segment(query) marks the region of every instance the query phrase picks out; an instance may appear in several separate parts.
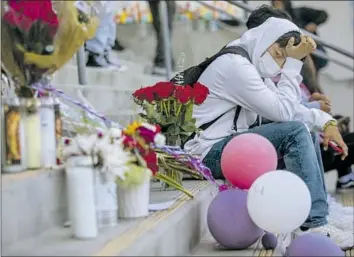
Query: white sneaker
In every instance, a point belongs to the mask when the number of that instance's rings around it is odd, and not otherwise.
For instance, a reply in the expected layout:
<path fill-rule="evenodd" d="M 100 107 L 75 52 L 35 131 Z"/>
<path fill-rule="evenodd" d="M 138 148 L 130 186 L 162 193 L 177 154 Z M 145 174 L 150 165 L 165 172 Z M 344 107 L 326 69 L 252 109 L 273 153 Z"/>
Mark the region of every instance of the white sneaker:
<path fill-rule="evenodd" d="M 350 206 L 344 206 L 341 204 L 337 202 L 335 198 L 329 195 L 328 196 L 327 200 L 328 198 L 329 212 L 332 213 L 339 213 L 345 215 L 354 215 L 354 207 Z"/>
<path fill-rule="evenodd" d="M 349 233 L 354 233 L 354 216 L 352 215 L 346 215 L 334 213 L 329 213 L 331 214 L 327 217 L 328 223 L 328 224 L 333 225 L 333 226 L 338 228 Z"/>
<path fill-rule="evenodd" d="M 316 228 L 309 229 L 306 231 L 302 231 L 299 229 L 294 232 L 297 236 L 308 233 L 320 233 L 325 235 L 329 237 L 343 250 L 346 250 L 354 247 L 354 235 L 353 233 L 349 233 L 338 228 L 330 224 Z"/>

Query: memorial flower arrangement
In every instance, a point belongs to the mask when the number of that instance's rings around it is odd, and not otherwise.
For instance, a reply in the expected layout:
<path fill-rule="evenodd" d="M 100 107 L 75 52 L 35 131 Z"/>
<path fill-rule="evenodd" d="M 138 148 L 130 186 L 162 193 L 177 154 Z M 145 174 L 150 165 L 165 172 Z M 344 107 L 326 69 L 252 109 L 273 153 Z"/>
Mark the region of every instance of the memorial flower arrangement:
<path fill-rule="evenodd" d="M 80 1 L 58 1 L 44 0 L 38 1 L 16 0 L 10 0 L 6 1 L 1 1 L 2 6 L 2 18 L 1 27 L 2 39 L 1 43 L 2 53 L 1 61 L 15 83 L 18 97 L 32 98 L 34 95 L 34 90 L 29 86 L 41 80 L 43 76 L 52 74 L 60 68 L 68 61 L 86 41 L 94 36 L 98 22 L 93 11 L 93 7 L 88 2 Z"/>
<path fill-rule="evenodd" d="M 165 183 L 185 193 L 191 197 L 194 197 L 191 193 L 166 175 L 159 173 L 157 155 L 153 147 L 165 145 L 165 138 L 162 134 L 159 126 L 135 122 L 122 131 L 116 128 L 109 129 L 106 133 L 100 132 L 92 134 L 82 134 L 77 136 L 73 139 L 66 139 L 63 151 L 63 158 L 66 162 L 70 157 L 77 156 L 91 156 L 93 165 L 97 167 L 105 176 L 107 181 L 116 181 L 119 186 L 123 188 L 141 184 L 152 176 Z"/>
<path fill-rule="evenodd" d="M 161 128 L 161 132 L 166 138 L 167 145 L 176 146 L 184 143 L 192 133 L 197 133 L 198 130 L 195 124 L 196 120 L 192 117 L 194 105 L 200 105 L 205 101 L 209 93 L 208 88 L 198 82 L 192 85 L 178 85 L 171 82 L 160 82 L 152 86 L 144 87 L 137 90 L 133 93 L 134 101 L 143 108 L 144 113 L 140 114 L 141 117 L 151 124 L 158 124 Z M 170 176 L 180 184 L 182 181 L 182 176 L 180 172 L 186 172 L 191 174 L 194 176 L 199 176 L 198 173 L 188 167 L 176 165 L 174 158 L 165 158 L 169 156 L 161 153 L 160 164 L 166 174 Z M 168 165 L 169 163 L 173 165 Z"/>

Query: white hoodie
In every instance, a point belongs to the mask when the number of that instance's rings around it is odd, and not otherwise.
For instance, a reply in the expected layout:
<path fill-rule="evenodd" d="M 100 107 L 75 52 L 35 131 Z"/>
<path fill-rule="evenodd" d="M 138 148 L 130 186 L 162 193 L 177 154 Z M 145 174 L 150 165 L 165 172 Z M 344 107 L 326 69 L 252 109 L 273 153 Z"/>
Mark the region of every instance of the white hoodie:
<path fill-rule="evenodd" d="M 280 37 L 289 31 L 300 31 L 298 27 L 288 20 L 275 18 L 270 18 L 259 26 L 244 33 L 240 39 L 228 44 L 241 46 L 247 51 L 251 59 L 252 64 L 247 59 L 235 54 L 226 54 L 218 58 L 208 66 L 198 80 L 209 88 L 210 94 L 204 103 L 200 106 L 195 106 L 193 114 L 198 127 L 215 119 L 224 113 L 226 113 L 199 135 L 185 144 L 185 150 L 192 154 L 199 155 L 204 158 L 214 144 L 236 132 L 232 127 L 237 105 L 242 107 L 237 123 L 237 132 L 247 131 L 251 125 L 255 123 L 257 115 L 276 122 L 299 121 L 304 123 L 313 131 L 320 131 L 328 121 L 333 119 L 329 114 L 316 109 L 308 109 L 301 104 L 301 93 L 299 85 L 303 79 L 300 73 L 303 63 L 293 58 L 288 58 L 281 72 L 281 78 L 276 87 L 270 78 L 263 81 L 254 65 L 268 48 Z"/>

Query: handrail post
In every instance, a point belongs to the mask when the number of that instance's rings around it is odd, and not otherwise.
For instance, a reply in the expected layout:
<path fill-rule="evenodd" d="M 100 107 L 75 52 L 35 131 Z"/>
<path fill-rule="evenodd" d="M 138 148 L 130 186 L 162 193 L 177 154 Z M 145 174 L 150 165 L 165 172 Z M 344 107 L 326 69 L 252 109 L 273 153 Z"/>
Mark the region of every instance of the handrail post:
<path fill-rule="evenodd" d="M 86 67 L 85 56 L 85 51 L 83 45 L 79 50 L 76 55 L 78 71 L 78 80 L 80 85 L 86 85 L 88 84 L 87 81 Z"/>
<path fill-rule="evenodd" d="M 167 71 L 166 76 L 167 80 L 170 80 L 172 76 L 172 55 L 171 46 L 170 33 L 171 33 L 169 29 L 168 14 L 167 5 L 166 1 L 160 1 L 160 6 L 159 4 L 160 12 L 160 24 L 162 28 L 162 38 L 163 42 L 164 52 L 166 71 Z M 162 39 L 157 39 L 160 40 Z"/>

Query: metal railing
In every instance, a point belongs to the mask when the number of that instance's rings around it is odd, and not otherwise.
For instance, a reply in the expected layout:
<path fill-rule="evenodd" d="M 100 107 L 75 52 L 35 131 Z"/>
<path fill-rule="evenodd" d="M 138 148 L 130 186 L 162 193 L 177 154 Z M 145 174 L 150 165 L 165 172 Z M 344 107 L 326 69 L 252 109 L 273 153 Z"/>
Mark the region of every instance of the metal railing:
<path fill-rule="evenodd" d="M 344 49 L 327 42 L 319 37 L 307 31 L 303 30 L 302 31 L 302 32 L 310 36 L 316 41 L 324 46 L 341 54 L 352 59 L 354 59 L 354 54 Z M 255 8 L 253 8 L 246 4 L 238 1 L 225 0 L 228 2 L 233 5 L 238 7 L 248 12 L 252 12 Z"/>
<path fill-rule="evenodd" d="M 164 47 L 165 61 L 166 68 L 167 72 L 166 77 L 168 81 L 171 78 L 172 72 L 172 67 L 170 33 L 168 22 L 168 13 L 167 8 L 166 1 L 160 1 L 160 16 L 162 28 L 162 38 Z M 349 58 L 354 59 L 354 55 L 348 51 L 325 41 L 319 37 L 310 33 L 306 31 L 302 31 L 309 35 L 316 41 L 326 47 L 335 51 Z M 77 56 L 79 84 L 83 85 L 87 84 L 86 77 L 85 64 L 84 62 L 85 58 L 82 47 L 78 53 Z M 315 51 L 313 54 L 317 56 L 332 62 L 342 67 L 353 71 L 354 68 L 347 64 L 337 59 L 331 58 L 324 54 L 319 51 Z M 200 4 L 210 9 L 224 14 L 233 19 L 235 19 L 242 23 L 245 23 L 245 20 L 241 20 L 233 15 L 232 15 L 221 9 L 214 6 L 210 5 L 203 1 L 196 1 Z M 247 1 L 233 1 L 227 0 L 227 2 L 244 10 L 247 12 L 251 12 L 255 9 L 247 4 Z"/>
<path fill-rule="evenodd" d="M 307 34 L 313 38 L 319 43 L 320 43 L 324 46 L 336 51 L 350 58 L 354 59 L 354 55 L 349 52 L 345 50 L 331 44 L 327 43 L 321 39 L 319 37 L 308 32 L 303 30 L 303 32 Z M 324 54 L 320 51 L 316 50 L 312 54 L 316 56 L 326 60 L 334 63 L 342 67 L 351 71 L 354 71 L 354 67 L 353 67 L 349 65 L 344 62 L 334 58 L 329 57 L 328 55 Z M 238 21 L 243 24 L 245 24 L 245 20 L 241 20 L 233 15 L 232 15 L 221 9 L 203 2 L 197 2 L 200 4 L 214 11 L 216 11 L 224 14 Z M 242 2 L 234 1 L 226 1 L 246 11 L 247 12 L 251 12 L 255 9 Z"/>

